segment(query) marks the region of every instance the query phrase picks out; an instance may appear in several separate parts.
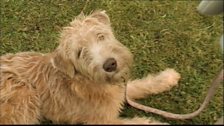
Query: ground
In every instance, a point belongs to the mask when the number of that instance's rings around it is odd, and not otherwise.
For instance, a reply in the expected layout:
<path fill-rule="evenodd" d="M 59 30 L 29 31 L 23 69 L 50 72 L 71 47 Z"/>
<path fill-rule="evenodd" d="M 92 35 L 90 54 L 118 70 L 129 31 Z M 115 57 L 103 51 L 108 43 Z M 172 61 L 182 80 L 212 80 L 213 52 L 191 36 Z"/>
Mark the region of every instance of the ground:
<path fill-rule="evenodd" d="M 106 10 L 111 19 L 112 26 L 116 37 L 125 45 L 130 48 L 135 57 L 132 73 L 132 78 L 140 78 L 145 76 L 149 73 L 154 73 L 163 70 L 168 67 L 174 68 L 181 74 L 182 78 L 179 86 L 172 89 L 171 91 L 148 97 L 147 99 L 138 101 L 143 104 L 176 113 L 188 113 L 197 109 L 203 101 L 210 83 L 222 64 L 222 55 L 218 43 L 223 28 L 222 24 L 223 15 L 215 16 L 204 16 L 199 14 L 196 9 L 200 1 L 160 1 L 138 0 L 131 1 L 129 0 L 91 0 L 87 1 L 75 0 L 21 0 L 2 0 L 1 5 L 0 26 L 1 30 L 0 43 L 0 55 L 7 53 L 14 53 L 22 51 L 37 51 L 45 53 L 53 50 L 57 45 L 57 38 L 62 27 L 67 25 L 71 20 L 83 10 L 87 14 L 93 10 L 100 9 Z M 121 115 L 125 117 L 133 117 L 134 115 L 145 116 L 151 116 L 158 120 L 175 124 L 213 124 L 223 113 L 223 84 L 221 84 L 215 96 L 207 108 L 198 116 L 190 120 L 181 121 L 169 120 L 154 114 L 145 113 L 135 109 L 127 105 Z"/>

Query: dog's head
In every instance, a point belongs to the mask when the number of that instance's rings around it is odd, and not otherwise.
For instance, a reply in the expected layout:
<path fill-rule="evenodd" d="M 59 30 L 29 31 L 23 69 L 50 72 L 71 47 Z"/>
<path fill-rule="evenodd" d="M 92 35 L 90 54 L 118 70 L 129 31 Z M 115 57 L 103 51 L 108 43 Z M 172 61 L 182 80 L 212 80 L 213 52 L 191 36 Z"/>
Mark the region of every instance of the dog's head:
<path fill-rule="evenodd" d="M 57 54 L 54 59 L 54 63 L 57 68 L 65 73 L 72 78 L 76 76 L 76 75 L 80 75 L 90 80 L 95 82 L 110 83 L 115 83 L 128 80 L 129 70 L 132 64 L 133 57 L 130 51 L 114 37 L 110 24 L 110 20 L 107 14 L 103 11 L 96 11 L 91 14 L 87 16 L 81 14 L 74 19 L 70 24 L 70 26 L 64 28 L 61 34 L 60 42 L 59 46 L 56 50 Z"/>

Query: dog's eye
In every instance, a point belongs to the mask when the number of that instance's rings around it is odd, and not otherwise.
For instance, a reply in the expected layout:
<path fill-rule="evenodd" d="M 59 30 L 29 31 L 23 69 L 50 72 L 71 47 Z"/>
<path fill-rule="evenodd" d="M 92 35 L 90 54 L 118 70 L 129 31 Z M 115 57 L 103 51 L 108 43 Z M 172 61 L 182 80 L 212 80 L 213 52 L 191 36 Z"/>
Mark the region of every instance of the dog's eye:
<path fill-rule="evenodd" d="M 97 39 L 100 41 L 104 40 L 105 38 L 105 37 L 102 33 L 98 33 L 97 35 Z"/>
<path fill-rule="evenodd" d="M 79 48 L 77 55 L 78 59 L 79 58 L 82 52 L 83 48 Z"/>

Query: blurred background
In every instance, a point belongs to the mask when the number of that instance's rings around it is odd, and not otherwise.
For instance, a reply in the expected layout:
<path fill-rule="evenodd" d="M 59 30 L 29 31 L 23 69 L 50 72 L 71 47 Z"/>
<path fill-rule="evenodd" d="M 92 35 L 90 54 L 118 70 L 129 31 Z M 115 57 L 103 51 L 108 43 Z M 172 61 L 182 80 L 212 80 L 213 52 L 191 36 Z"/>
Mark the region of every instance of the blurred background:
<path fill-rule="evenodd" d="M 24 51 L 36 51 L 46 53 L 54 50 L 58 45 L 57 41 L 62 27 L 67 26 L 70 21 L 82 11 L 87 14 L 94 10 L 99 9 L 105 10 L 110 17 L 114 33 L 118 40 L 129 48 L 134 55 L 134 63 L 132 71 L 132 79 L 145 77 L 149 73 L 155 73 L 163 70 L 168 67 L 173 68 L 180 72 L 182 77 L 178 87 L 173 88 L 171 91 L 162 93 L 157 95 L 150 96 L 146 99 L 137 101 L 143 104 L 175 113 L 190 113 L 197 109 L 203 101 L 211 81 L 215 76 L 222 64 L 222 55 L 219 43 L 220 37 L 223 33 L 223 15 L 211 16 L 200 15 L 197 10 L 200 1 L 164 1 L 142 0 L 90 0 L 86 1 L 82 0 L 1 0 L 0 31 L 1 29 L 0 42 L 0 55 L 8 53 L 14 53 Z M 126 105 L 121 115 L 122 117 L 145 116 L 152 117 L 158 120 L 175 124 L 214 124 L 223 114 L 223 86 L 221 83 L 218 91 L 207 108 L 198 116 L 190 120 L 180 121 L 169 120 L 157 115 L 140 111 Z M 50 123 L 50 121 L 46 121 L 42 123 Z"/>

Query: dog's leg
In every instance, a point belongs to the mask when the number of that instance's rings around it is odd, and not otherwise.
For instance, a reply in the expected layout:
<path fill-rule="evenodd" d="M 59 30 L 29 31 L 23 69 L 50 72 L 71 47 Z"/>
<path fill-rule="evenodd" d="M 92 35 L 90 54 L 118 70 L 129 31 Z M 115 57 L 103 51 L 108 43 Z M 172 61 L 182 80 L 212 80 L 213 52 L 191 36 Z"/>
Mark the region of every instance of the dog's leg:
<path fill-rule="evenodd" d="M 39 123 L 38 116 L 39 118 L 39 100 L 34 90 L 32 90 L 25 84 L 27 83 L 17 81 L 10 78 L 0 78 L 0 104 L 0 124 L 35 124 Z"/>
<path fill-rule="evenodd" d="M 178 80 L 180 79 L 180 75 L 173 69 L 166 69 L 155 76 L 149 75 L 146 77 L 142 79 L 135 80 L 128 82 L 127 87 L 127 93 L 128 97 L 132 99 L 136 99 L 143 98 L 150 94 L 155 94 L 170 90 L 172 87 L 178 84 Z"/>

